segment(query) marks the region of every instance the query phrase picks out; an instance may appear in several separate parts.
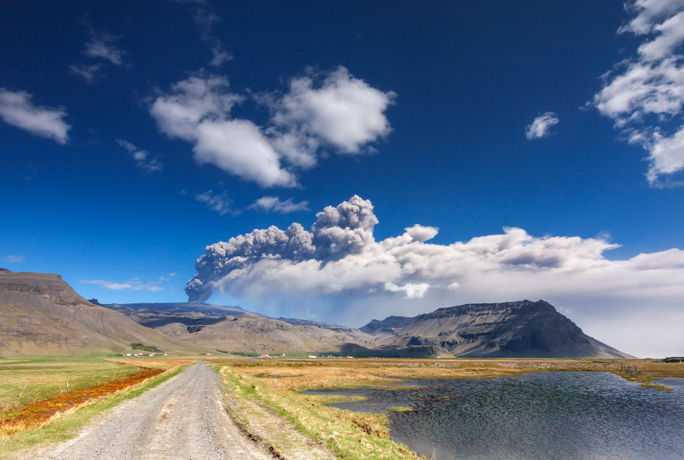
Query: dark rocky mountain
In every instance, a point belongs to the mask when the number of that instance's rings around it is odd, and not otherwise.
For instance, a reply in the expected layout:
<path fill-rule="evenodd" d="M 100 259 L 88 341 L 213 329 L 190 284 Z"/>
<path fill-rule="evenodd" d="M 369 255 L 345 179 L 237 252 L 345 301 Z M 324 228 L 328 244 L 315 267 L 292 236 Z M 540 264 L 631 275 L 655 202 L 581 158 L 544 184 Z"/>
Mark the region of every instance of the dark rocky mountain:
<path fill-rule="evenodd" d="M 441 308 L 433 312 L 412 317 L 391 316 L 382 321 L 374 320 L 360 329 L 375 337 L 381 348 L 429 346 L 455 356 L 472 357 L 591 357 L 624 358 L 629 356 L 584 334 L 581 329 L 544 300 L 535 301 L 524 300 L 516 302 L 485 304 L 470 304 L 447 308 Z"/>
<path fill-rule="evenodd" d="M 0 273 L 0 354 L 6 356 L 31 355 L 72 355 L 131 351 L 131 344 L 137 343 L 167 352 L 199 351 L 198 347 L 180 345 L 157 331 L 143 326 L 120 313 L 89 302 L 79 295 L 57 274 L 29 273 L 17 273 L 4 269 Z"/>

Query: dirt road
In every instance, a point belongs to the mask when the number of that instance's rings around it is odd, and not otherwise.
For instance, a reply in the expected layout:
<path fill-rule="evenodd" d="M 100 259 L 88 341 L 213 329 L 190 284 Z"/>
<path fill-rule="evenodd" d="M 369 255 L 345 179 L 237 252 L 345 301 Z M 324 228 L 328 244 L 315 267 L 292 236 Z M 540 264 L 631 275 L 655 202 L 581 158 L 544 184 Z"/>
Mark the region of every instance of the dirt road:
<path fill-rule="evenodd" d="M 80 436 L 42 451 L 41 458 L 73 460 L 82 459 L 191 459 L 195 460 L 214 459 L 272 459 L 244 436 L 226 414 L 223 404 L 221 383 L 215 372 L 204 363 L 198 362 L 165 383 L 119 406 L 96 423 L 87 428 Z"/>

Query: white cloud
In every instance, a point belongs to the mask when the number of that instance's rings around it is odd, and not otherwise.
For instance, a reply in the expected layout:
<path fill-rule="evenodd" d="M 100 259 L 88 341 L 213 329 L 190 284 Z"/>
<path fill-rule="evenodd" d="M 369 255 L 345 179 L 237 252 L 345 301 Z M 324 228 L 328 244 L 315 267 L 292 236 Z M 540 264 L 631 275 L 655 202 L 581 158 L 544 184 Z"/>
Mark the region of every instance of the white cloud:
<path fill-rule="evenodd" d="M 346 153 L 359 153 L 364 145 L 385 137 L 390 131 L 390 125 L 385 115 L 385 111 L 395 98 L 394 92 L 383 92 L 370 86 L 366 82 L 351 75 L 346 68 L 341 67 L 319 79 L 310 75 L 291 79 L 289 92 L 280 99 L 273 102 L 273 123 L 288 132 L 312 137 L 337 148 Z"/>
<path fill-rule="evenodd" d="M 0 117 L 8 124 L 25 130 L 35 135 L 52 139 L 61 144 L 65 144 L 68 139 L 68 131 L 71 127 L 63 120 L 66 116 L 66 111 L 61 108 L 51 108 L 38 106 L 34 105 L 31 101 L 32 96 L 28 93 L 23 91 L 11 91 L 4 88 L 0 88 Z"/>
<path fill-rule="evenodd" d="M 614 120 L 615 126 L 626 134 L 630 142 L 642 145 L 647 152 L 650 165 L 647 177 L 651 185 L 660 185 L 671 180 L 671 175 L 684 169 L 681 159 L 681 150 L 677 148 L 678 134 L 684 127 L 682 112 L 684 101 L 684 54 L 682 48 L 684 41 L 684 3 L 679 0 L 634 0 L 627 4 L 627 10 L 635 15 L 631 21 L 618 30 L 622 33 L 632 33 L 643 38 L 635 55 L 617 64 L 613 70 L 604 75 L 604 86 L 594 97 L 592 103 L 602 114 Z"/>
<path fill-rule="evenodd" d="M 72 64 L 70 67 L 70 71 L 74 74 L 83 78 L 88 84 L 94 83 L 101 74 L 103 68 L 102 64 L 97 63 L 95 64 Z"/>
<path fill-rule="evenodd" d="M 241 102 L 243 97 L 229 92 L 229 83 L 224 77 L 212 76 L 207 77 L 193 76 L 172 86 L 172 93 L 160 95 L 150 107 L 150 112 L 157 122 L 160 129 L 170 137 L 176 137 L 194 143 L 195 159 L 200 163 L 211 163 L 225 171 L 256 182 L 263 186 L 293 186 L 295 182 L 294 175 L 281 167 L 280 158 L 258 126 L 247 120 L 230 119 L 230 111 L 235 104 Z"/>
<path fill-rule="evenodd" d="M 232 206 L 232 201 L 227 194 L 224 192 L 220 194 L 215 193 L 211 190 L 195 195 L 195 198 L 198 202 L 205 203 L 207 208 L 222 215 L 225 215 L 233 211 Z"/>
<path fill-rule="evenodd" d="M 20 263 L 24 261 L 25 260 L 25 256 L 23 255 L 19 255 L 12 254 L 5 256 L 4 260 L 9 263 Z"/>
<path fill-rule="evenodd" d="M 283 186 L 294 186 L 296 182 L 293 174 L 282 168 L 279 156 L 257 125 L 247 120 L 223 120 L 217 121 L 207 120 L 197 125 L 197 140 L 194 148 L 196 160 L 201 163 L 209 163 L 244 178 L 255 181 L 265 187 L 278 185 Z"/>
<path fill-rule="evenodd" d="M 150 108 L 150 112 L 157 122 L 161 130 L 169 136 L 191 141 L 197 137 L 196 132 L 197 126 L 205 119 L 215 119 L 226 118 L 235 104 L 239 103 L 243 100 L 242 96 L 229 92 L 229 84 L 227 78 L 212 75 L 207 77 L 197 76 L 192 76 L 171 86 L 171 94 L 163 94 L 156 98 Z"/>
<path fill-rule="evenodd" d="M 212 58 L 209 64 L 214 67 L 219 67 L 225 63 L 233 59 L 233 55 L 224 50 L 220 43 L 215 43 L 211 50 L 212 52 Z"/>
<path fill-rule="evenodd" d="M 634 18 L 628 23 L 620 28 L 618 32 L 631 32 L 637 35 L 641 35 L 651 33 L 656 25 L 666 18 L 671 16 L 682 8 L 681 0 L 633 0 L 625 3 L 626 10 L 635 14 Z"/>
<path fill-rule="evenodd" d="M 119 48 L 116 44 L 118 37 L 107 35 L 93 35 L 90 40 L 86 44 L 85 55 L 91 58 L 98 58 L 107 61 L 113 65 L 118 66 L 122 66 L 125 52 Z"/>
<path fill-rule="evenodd" d="M 550 129 L 559 123 L 559 120 L 554 112 L 545 112 L 534 119 L 532 123 L 528 125 L 525 131 L 525 135 L 528 140 L 544 138 L 550 135 Z"/>
<path fill-rule="evenodd" d="M 72 74 L 76 75 L 84 79 L 87 83 L 92 84 L 102 76 L 106 65 L 112 65 L 118 67 L 124 66 L 124 57 L 126 53 L 116 45 L 119 37 L 106 34 L 98 34 L 91 30 L 90 33 L 91 37 L 85 46 L 84 54 L 91 62 L 72 64 L 69 68 Z"/>
<path fill-rule="evenodd" d="M 654 133 L 649 145 L 650 157 L 650 165 L 647 177 L 650 183 L 656 183 L 660 174 L 671 174 L 684 169 L 684 125 L 672 136 L 670 137 L 664 137 L 658 132 Z"/>
<path fill-rule="evenodd" d="M 170 92 L 159 94 L 150 106 L 150 113 L 157 122 L 159 129 L 170 137 L 179 138 L 192 143 L 196 161 L 215 165 L 225 171 L 267 187 L 279 186 L 290 187 L 297 185 L 295 168 L 309 168 L 316 164 L 319 147 L 326 146 L 340 152 L 359 152 L 370 143 L 386 135 L 390 129 L 384 111 L 392 98 L 392 93 L 384 93 L 371 87 L 361 80 L 351 76 L 346 69 L 340 68 L 324 77 L 320 85 L 315 85 L 311 76 L 293 80 L 290 91 L 281 97 L 269 96 L 260 98 L 273 110 L 270 125 L 264 129 L 251 121 L 231 117 L 231 110 L 235 105 L 244 101 L 244 97 L 230 91 L 228 79 L 214 75 L 195 75 L 173 85 Z"/>
<path fill-rule="evenodd" d="M 426 283 L 407 283 L 401 286 L 396 285 L 396 283 L 388 282 L 384 284 L 384 289 L 390 292 L 402 292 L 406 294 L 404 298 L 409 299 L 423 298 L 425 294 L 430 287 L 430 284 Z"/>
<path fill-rule="evenodd" d="M 646 60 L 652 61 L 664 58 L 670 55 L 673 50 L 684 38 L 684 12 L 681 12 L 676 15 L 668 19 L 661 24 L 654 27 L 654 31 L 658 34 L 655 38 L 649 42 L 645 42 L 639 47 L 638 51 L 641 57 Z"/>
<path fill-rule="evenodd" d="M 118 282 L 107 280 L 93 279 L 95 280 L 82 280 L 81 283 L 97 285 L 109 290 L 114 290 L 118 291 L 123 290 L 146 291 L 157 292 L 163 290 L 163 287 L 159 286 L 156 282 L 143 283 L 137 277 L 131 280 L 122 282 Z"/>
<path fill-rule="evenodd" d="M 163 170 L 163 165 L 159 159 L 146 151 L 138 148 L 130 142 L 122 139 L 118 139 L 117 143 L 126 150 L 127 150 L 135 162 L 136 166 L 148 172 L 153 172 Z"/>
<path fill-rule="evenodd" d="M 377 221 L 370 202 L 356 196 L 336 207 L 325 207 L 309 231 L 294 222 L 286 231 L 275 227 L 258 230 L 207 246 L 206 251 L 196 262 L 197 275 L 186 285 L 186 291 L 192 299 L 205 299 L 216 291 L 248 299 L 255 305 L 286 308 L 292 313 L 312 309 L 319 319 L 359 324 L 391 314 L 415 314 L 461 303 L 545 298 L 560 307 L 574 311 L 572 319 L 598 336 L 623 336 L 610 344 L 636 354 L 646 343 L 631 343 L 628 337 L 643 335 L 629 329 L 601 332 L 599 326 L 624 317 L 639 318 L 644 326 L 659 324 L 673 341 L 669 343 L 671 353 L 684 346 L 684 336 L 669 333 L 679 325 L 663 324 L 662 318 L 681 311 L 681 300 L 684 296 L 684 250 L 678 249 L 642 254 L 626 259 L 608 258 L 603 254 L 619 246 L 601 237 L 555 236 L 536 237 L 519 228 L 505 228 L 503 232 L 445 244 L 429 243 L 438 231 L 435 227 L 413 226 L 400 235 L 376 241 L 372 232 Z"/>
<path fill-rule="evenodd" d="M 295 202 L 290 198 L 282 200 L 278 197 L 270 196 L 265 196 L 258 199 L 252 204 L 248 208 L 258 210 L 265 212 L 275 212 L 284 214 L 289 213 L 309 210 L 308 205 L 308 201 Z"/>

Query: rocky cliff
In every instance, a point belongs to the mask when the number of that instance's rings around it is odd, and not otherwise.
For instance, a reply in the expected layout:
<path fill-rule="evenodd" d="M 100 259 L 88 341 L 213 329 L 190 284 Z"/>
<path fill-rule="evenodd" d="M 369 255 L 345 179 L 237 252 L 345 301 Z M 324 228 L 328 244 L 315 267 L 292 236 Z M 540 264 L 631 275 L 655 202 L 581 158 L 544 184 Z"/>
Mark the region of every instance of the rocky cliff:
<path fill-rule="evenodd" d="M 441 309 L 414 317 L 389 317 L 382 321 L 374 320 L 360 329 L 375 337 L 379 345 L 385 348 L 396 347 L 431 346 L 455 356 L 482 357 L 595 357 L 620 358 L 629 356 L 586 335 L 577 325 L 560 313 L 548 301 L 524 301 L 484 304 L 469 304 Z"/>

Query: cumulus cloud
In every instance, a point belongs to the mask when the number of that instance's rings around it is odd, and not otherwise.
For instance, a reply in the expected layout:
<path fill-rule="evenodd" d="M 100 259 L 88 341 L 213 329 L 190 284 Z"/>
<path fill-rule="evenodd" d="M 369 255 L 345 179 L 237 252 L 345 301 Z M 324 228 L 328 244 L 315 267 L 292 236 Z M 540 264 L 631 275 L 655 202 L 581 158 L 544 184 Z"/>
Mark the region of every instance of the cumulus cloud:
<path fill-rule="evenodd" d="M 127 151 L 128 151 L 135 162 L 136 166 L 148 172 L 153 172 L 162 170 L 163 168 L 161 161 L 156 157 L 144 150 L 140 149 L 130 142 L 119 138 L 116 142 Z"/>
<path fill-rule="evenodd" d="M 150 113 L 155 119 L 161 131 L 171 137 L 179 138 L 193 143 L 195 158 L 198 162 L 214 164 L 225 171 L 256 182 L 263 186 L 293 186 L 295 182 L 294 176 L 282 167 L 279 156 L 257 125 L 248 120 L 230 119 L 230 112 L 233 106 L 244 99 L 240 96 L 230 92 L 227 79 L 217 76 L 193 76 L 173 85 L 170 94 L 160 94 L 150 107 Z"/>
<path fill-rule="evenodd" d="M 308 201 L 294 202 L 291 197 L 283 201 L 279 197 L 269 196 L 265 196 L 256 200 L 249 208 L 265 212 L 275 212 L 284 214 L 308 210 Z"/>
<path fill-rule="evenodd" d="M 216 291 L 251 300 L 253 304 L 300 314 L 312 309 L 319 319 L 359 324 L 371 319 L 394 314 L 415 314 L 458 303 L 545 298 L 560 307 L 573 309 L 573 319 L 590 328 L 625 314 L 640 318 L 646 323 L 662 320 L 652 316 L 652 311 L 676 312 L 681 310 L 681 299 L 684 294 L 684 250 L 676 249 L 642 254 L 626 259 L 610 259 L 604 254 L 620 246 L 602 237 L 584 238 L 577 236 L 534 236 L 519 228 L 504 228 L 503 232 L 445 244 L 431 243 L 438 231 L 435 227 L 416 225 L 406 228 L 402 234 L 377 241 L 374 237 L 374 227 L 378 222 L 371 201 L 356 196 L 334 207 L 330 205 L 318 214 L 310 230 L 295 222 L 285 230 L 272 226 L 209 245 L 196 264 L 197 273 L 185 286 L 190 299 L 204 300 Z M 623 340 L 612 343 L 635 353 L 635 346 Z M 684 346 L 684 336 L 675 345 Z M 623 337 L 631 333 L 623 329 Z"/>
<path fill-rule="evenodd" d="M 192 143 L 196 161 L 215 165 L 225 171 L 267 187 L 280 186 L 291 187 L 296 185 L 296 168 L 311 168 L 316 162 L 319 149 L 326 146 L 340 153 L 359 153 L 368 144 L 387 135 L 390 128 L 384 113 L 393 96 L 373 88 L 344 69 L 340 68 L 316 81 L 310 76 L 294 79 L 289 91 L 282 95 L 272 95 L 262 98 L 271 108 L 272 116 L 267 126 L 263 128 L 250 120 L 233 118 L 231 114 L 232 107 L 246 100 L 243 96 L 230 91 L 228 80 L 224 77 L 215 75 L 195 75 L 173 85 L 168 93 L 160 93 L 150 105 L 150 113 L 157 122 L 160 130 L 170 137 L 179 138 Z"/>
<path fill-rule="evenodd" d="M 232 201 L 226 192 L 219 194 L 210 190 L 196 195 L 195 198 L 198 202 L 204 203 L 209 210 L 216 212 L 221 215 L 225 215 L 233 211 L 232 206 Z"/>
<path fill-rule="evenodd" d="M 627 4 L 627 9 L 634 17 L 619 29 L 619 33 L 630 33 L 642 38 L 642 42 L 633 56 L 617 64 L 613 70 L 604 75 L 604 86 L 594 97 L 592 103 L 600 113 L 614 120 L 615 126 L 626 134 L 630 142 L 640 144 L 648 153 L 649 167 L 647 178 L 652 185 L 662 185 L 671 180 L 673 174 L 684 170 L 681 149 L 672 148 L 681 140 L 677 137 L 684 127 L 682 108 L 684 101 L 684 56 L 682 47 L 684 43 L 684 3 L 677 0 L 633 0 Z"/>
<path fill-rule="evenodd" d="M 66 116 L 66 111 L 61 108 L 53 108 L 37 106 L 33 104 L 31 100 L 32 96 L 28 93 L 23 91 L 11 91 L 4 88 L 0 88 L 0 116 L 5 123 L 25 130 L 35 135 L 52 139 L 61 144 L 65 144 L 68 139 L 68 133 L 70 126 L 63 120 Z"/>
<path fill-rule="evenodd" d="M 528 125 L 525 131 L 525 135 L 528 140 L 544 138 L 550 135 L 550 129 L 559 123 L 559 120 L 554 112 L 545 112 L 534 119 L 532 123 Z"/>
<path fill-rule="evenodd" d="M 82 280 L 81 283 L 97 285 L 109 290 L 114 290 L 118 291 L 123 290 L 146 291 L 157 292 L 163 290 L 163 287 L 159 286 L 156 282 L 143 283 L 139 278 L 135 278 L 131 280 L 122 282 L 98 279 L 88 280 Z"/>
<path fill-rule="evenodd" d="M 299 136 L 309 137 L 333 146 L 346 153 L 359 153 L 364 145 L 387 135 L 390 131 L 390 125 L 385 115 L 386 108 L 393 102 L 396 95 L 392 92 L 383 92 L 370 86 L 363 80 L 353 77 L 345 67 L 341 67 L 321 78 L 311 75 L 291 79 L 289 91 L 282 98 L 275 101 L 272 105 L 274 112 L 273 123 L 291 134 L 295 133 Z"/>

